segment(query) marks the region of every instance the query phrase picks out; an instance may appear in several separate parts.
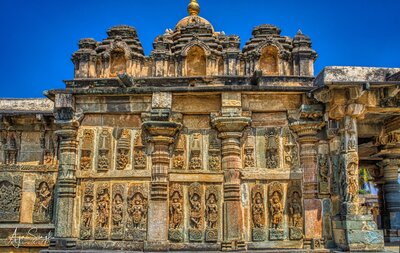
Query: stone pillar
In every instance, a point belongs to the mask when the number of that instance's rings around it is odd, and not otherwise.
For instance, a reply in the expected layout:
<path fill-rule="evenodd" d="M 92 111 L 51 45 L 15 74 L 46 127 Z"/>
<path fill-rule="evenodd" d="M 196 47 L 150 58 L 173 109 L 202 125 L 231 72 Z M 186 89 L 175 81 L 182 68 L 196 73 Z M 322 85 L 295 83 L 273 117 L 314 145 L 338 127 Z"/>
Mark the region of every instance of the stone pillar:
<path fill-rule="evenodd" d="M 169 93 L 154 93 L 153 98 L 152 109 L 150 118 L 143 123 L 143 128 L 148 136 L 148 140 L 153 148 L 151 157 L 152 159 L 152 166 L 151 170 L 152 176 L 151 180 L 148 219 L 147 240 L 144 245 L 145 251 L 168 251 L 168 220 L 169 215 L 168 200 L 168 173 L 170 165 L 170 145 L 174 142 L 175 136 L 181 127 L 181 124 L 170 121 L 170 115 L 172 95 Z"/>
<path fill-rule="evenodd" d="M 358 149 L 357 118 L 363 114 L 364 106 L 360 104 L 350 104 L 345 107 L 345 113 L 341 121 L 340 136 L 339 174 L 340 206 L 340 214 L 334 218 L 333 223 L 335 242 L 342 250 L 359 251 L 383 250 L 383 236 L 382 231 L 379 231 L 372 215 L 361 215 L 358 210 L 359 204 L 359 199 L 358 192 L 359 188 L 358 177 L 359 164 Z"/>
<path fill-rule="evenodd" d="M 294 123 L 290 126 L 292 130 L 296 132 L 298 136 L 298 141 L 300 145 L 300 163 L 303 170 L 303 184 L 304 218 L 304 248 L 315 248 L 314 242 L 319 242 L 322 238 L 322 234 L 323 230 L 322 225 L 322 201 L 318 197 L 318 192 L 317 149 L 316 144 L 319 140 L 317 136 L 318 131 L 324 126 L 323 122 L 306 120 L 301 120 Z"/>
<path fill-rule="evenodd" d="M 383 190 L 383 196 L 385 209 L 383 213 L 383 224 L 385 235 L 385 240 L 392 242 L 400 242 L 400 185 L 398 181 L 398 172 L 400 164 L 400 158 L 386 158 L 382 161 L 384 181 Z"/>
<path fill-rule="evenodd" d="M 74 103 L 72 95 L 68 94 L 56 94 L 55 105 L 55 113 L 56 123 L 59 129 L 55 132 L 59 139 L 59 168 L 56 186 L 55 211 L 55 232 L 54 239 L 51 240 L 50 245 L 50 249 L 73 249 L 76 245 L 76 239 L 74 231 L 74 226 L 76 221 L 76 217 L 74 217 L 74 205 L 76 194 L 76 178 L 75 173 L 76 169 L 77 143 L 77 131 L 79 123 L 74 119 Z"/>
<path fill-rule="evenodd" d="M 222 168 L 224 172 L 224 194 L 223 217 L 223 235 L 222 250 L 226 251 L 233 250 L 241 250 L 245 249 L 243 220 L 240 185 L 241 184 L 240 175 L 242 167 L 241 146 L 240 138 L 242 137 L 243 131 L 251 121 L 250 117 L 246 117 L 242 116 L 241 107 L 241 93 L 223 94 L 222 103 L 223 108 L 221 114 L 214 116 L 212 122 L 214 126 L 219 132 L 219 136 L 222 140 Z"/>

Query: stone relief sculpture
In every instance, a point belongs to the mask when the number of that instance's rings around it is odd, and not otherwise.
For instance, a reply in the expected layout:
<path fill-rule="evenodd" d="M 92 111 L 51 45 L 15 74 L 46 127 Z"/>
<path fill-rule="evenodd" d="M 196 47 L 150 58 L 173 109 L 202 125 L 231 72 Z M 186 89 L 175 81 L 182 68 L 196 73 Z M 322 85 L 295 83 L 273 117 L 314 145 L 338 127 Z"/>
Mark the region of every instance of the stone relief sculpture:
<path fill-rule="evenodd" d="M 264 241 L 265 239 L 265 218 L 264 197 L 264 191 L 262 185 L 255 185 L 252 190 L 252 198 L 251 211 L 252 225 L 253 223 L 252 230 L 252 237 L 253 241 Z"/>
<path fill-rule="evenodd" d="M 43 179 L 37 179 L 35 184 L 36 194 L 36 198 L 33 213 L 33 223 L 51 223 L 52 219 L 53 211 L 53 203 L 54 185 L 54 181 L 50 178 L 45 178 Z"/>
<path fill-rule="evenodd" d="M 274 182 L 269 185 L 269 198 L 270 226 L 270 240 L 284 240 L 283 220 L 284 215 L 283 192 L 283 186 L 278 182 Z"/>
<path fill-rule="evenodd" d="M 22 176 L 13 176 L 7 173 L 5 173 L 0 175 L 0 222 L 6 222 L 10 223 L 19 222 L 20 218 L 20 214 L 22 189 Z"/>
<path fill-rule="evenodd" d="M 124 226 L 123 224 L 124 220 L 125 206 L 124 202 L 125 198 L 125 188 L 123 184 L 114 184 L 112 187 L 112 211 L 111 215 L 112 219 L 112 223 L 111 238 L 115 240 L 119 240 L 123 239 L 124 233 Z"/>
<path fill-rule="evenodd" d="M 189 186 L 189 196 L 190 216 L 190 220 L 189 225 L 190 223 L 189 236 L 189 240 L 195 242 L 201 242 L 202 240 L 203 230 L 202 225 L 203 227 L 203 219 L 204 213 L 203 215 L 202 200 L 202 186 L 198 183 L 194 183 Z"/>
<path fill-rule="evenodd" d="M 184 212 L 183 201 L 183 190 L 181 185 L 174 183 L 170 188 L 170 196 L 169 219 L 169 240 L 173 241 L 174 242 L 181 242 L 183 239 L 182 229 L 183 223 Z"/>
<path fill-rule="evenodd" d="M 220 192 L 217 186 L 208 186 L 206 190 L 206 211 L 205 215 L 206 223 L 206 227 L 205 238 L 206 242 L 214 242 L 218 241 L 218 234 L 219 212 L 219 200 L 220 196 L 219 192 Z"/>
<path fill-rule="evenodd" d="M 131 140 L 131 134 L 129 129 L 124 129 L 121 131 L 121 135 L 117 142 L 116 167 L 117 170 L 125 170 L 130 162 L 130 158 Z"/>
<path fill-rule="evenodd" d="M 329 156 L 326 154 L 319 154 L 318 158 L 319 184 L 319 193 L 322 194 L 329 194 L 330 192 L 329 179 L 330 175 L 329 170 Z"/>
<path fill-rule="evenodd" d="M 303 238 L 303 217 L 302 198 L 301 189 L 299 185 L 294 185 L 289 188 L 288 196 L 288 200 L 289 222 L 289 236 L 291 240 L 299 240 Z"/>
<path fill-rule="evenodd" d="M 128 240 L 140 241 L 144 241 L 146 239 L 147 223 L 148 201 L 148 193 L 144 186 L 140 184 L 130 185 L 128 196 L 128 206 L 127 210 L 128 214 L 127 230 L 125 238 Z"/>
<path fill-rule="evenodd" d="M 134 169 L 141 170 L 146 169 L 147 163 L 147 157 L 145 151 L 145 146 L 143 145 L 142 138 L 142 132 L 139 130 L 136 135 L 135 139 L 134 150 Z"/>
<path fill-rule="evenodd" d="M 101 240 L 108 239 L 109 228 L 110 210 L 110 201 L 109 186 L 106 182 L 102 184 L 98 185 L 96 192 L 96 204 L 95 235 L 95 239 Z"/>
<path fill-rule="evenodd" d="M 81 152 L 80 165 L 80 169 L 84 171 L 90 171 L 92 167 L 93 149 L 94 135 L 94 131 L 91 129 L 84 129 L 82 134 L 81 141 Z"/>
<path fill-rule="evenodd" d="M 173 158 L 172 163 L 172 169 L 177 170 L 184 170 L 185 168 L 185 158 L 186 140 L 186 136 L 182 133 L 179 135 L 178 142 L 175 149 Z"/>
<path fill-rule="evenodd" d="M 343 192 L 345 202 L 352 202 L 356 199 L 355 198 L 357 195 L 359 187 L 358 184 L 358 158 L 357 153 L 352 152 L 347 154 L 347 156 L 345 160 L 345 169 L 347 176 L 343 183 Z"/>
<path fill-rule="evenodd" d="M 87 240 L 91 239 L 92 235 L 93 220 L 94 204 L 93 202 L 94 198 L 94 184 L 92 183 L 87 183 L 84 188 L 83 193 L 83 201 L 81 211 L 81 219 L 80 234 L 80 238 L 83 240 Z"/>
<path fill-rule="evenodd" d="M 290 128 L 285 128 L 284 131 L 283 143 L 283 148 L 285 167 L 286 167 L 293 170 L 294 169 L 298 167 L 299 167 L 299 157 L 298 146 L 292 133 L 289 129 Z"/>
<path fill-rule="evenodd" d="M 251 134 L 249 134 L 246 139 L 244 150 L 244 168 L 251 168 L 255 167 L 255 160 L 254 156 L 255 144 L 255 139 L 253 135 Z"/>
<path fill-rule="evenodd" d="M 209 135 L 209 148 L 208 155 L 209 157 L 208 162 L 208 166 L 210 171 L 219 171 L 221 168 L 221 144 L 215 132 L 211 132 Z"/>
<path fill-rule="evenodd" d="M 266 149 L 265 153 L 266 159 L 266 167 L 270 169 L 275 169 L 279 167 L 279 148 L 280 150 L 279 138 L 278 134 L 279 130 L 278 128 L 268 128 L 265 135 L 266 141 Z"/>
<path fill-rule="evenodd" d="M 110 170 L 111 152 L 111 134 L 109 130 L 107 129 L 103 129 L 100 134 L 99 139 L 99 143 L 97 167 L 97 171 L 104 172 Z"/>
<path fill-rule="evenodd" d="M 192 170 L 200 170 L 202 169 L 201 150 L 201 140 L 200 142 L 201 134 L 199 133 L 194 133 L 193 136 L 192 145 L 191 143 L 190 160 L 189 169 Z"/>
<path fill-rule="evenodd" d="M 53 132 L 45 131 L 41 137 L 41 147 L 43 150 L 41 163 L 45 165 L 53 165 L 55 161 L 54 160 L 54 156 L 56 152 L 55 150 L 54 143 L 58 143 L 56 142 L 58 141 L 54 140 L 54 134 Z"/>

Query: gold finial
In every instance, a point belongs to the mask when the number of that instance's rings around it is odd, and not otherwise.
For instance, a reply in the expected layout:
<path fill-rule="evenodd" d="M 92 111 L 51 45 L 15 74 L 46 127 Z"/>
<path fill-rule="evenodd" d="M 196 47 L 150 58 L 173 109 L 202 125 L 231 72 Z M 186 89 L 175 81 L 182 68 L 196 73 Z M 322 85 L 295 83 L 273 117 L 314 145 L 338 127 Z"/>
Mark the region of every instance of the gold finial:
<path fill-rule="evenodd" d="M 200 12 L 200 7 L 197 0 L 191 0 L 189 5 L 188 6 L 188 11 L 189 15 L 194 16 L 198 16 L 198 15 Z"/>

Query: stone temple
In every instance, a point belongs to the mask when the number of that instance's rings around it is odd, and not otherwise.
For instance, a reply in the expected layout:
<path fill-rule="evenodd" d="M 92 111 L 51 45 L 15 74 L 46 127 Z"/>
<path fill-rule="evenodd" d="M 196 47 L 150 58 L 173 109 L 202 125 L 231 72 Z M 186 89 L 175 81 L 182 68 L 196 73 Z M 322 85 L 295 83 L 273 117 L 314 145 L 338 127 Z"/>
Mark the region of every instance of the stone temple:
<path fill-rule="evenodd" d="M 65 89 L 45 91 L 46 99 L 0 99 L 0 252 L 69 252 L 122 250 L 127 251 L 218 251 L 279 249 L 283 252 L 304 251 L 382 251 L 385 241 L 400 241 L 400 188 L 398 180 L 400 159 L 400 68 L 327 67 L 314 78 L 313 64 L 317 57 L 309 38 L 300 31 L 292 38 L 281 34 L 281 29 L 272 25 L 261 25 L 254 28 L 251 37 L 241 50 L 239 37 L 215 31 L 210 22 L 199 16 L 200 8 L 196 0 L 191 0 L 188 9 L 189 15 L 178 22 L 175 28 L 155 38 L 150 56 L 145 55 L 136 30 L 129 26 L 114 26 L 107 31 L 107 38 L 102 41 L 87 38 L 79 41 L 79 48 L 72 56 L 75 78 L 65 82 Z M 374 183 L 377 194 L 366 194 L 363 184 Z"/>

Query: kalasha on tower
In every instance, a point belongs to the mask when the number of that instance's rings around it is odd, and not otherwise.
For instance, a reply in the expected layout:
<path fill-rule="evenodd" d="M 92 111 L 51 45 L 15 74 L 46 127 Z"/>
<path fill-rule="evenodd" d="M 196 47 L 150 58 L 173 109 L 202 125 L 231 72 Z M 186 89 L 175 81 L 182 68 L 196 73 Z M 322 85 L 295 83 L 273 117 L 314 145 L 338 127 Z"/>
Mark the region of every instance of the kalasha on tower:
<path fill-rule="evenodd" d="M 238 36 L 215 31 L 211 23 L 199 16 L 200 6 L 196 0 L 191 0 L 187 16 L 154 40 L 152 53 L 146 57 L 135 28 L 128 26 L 114 26 L 107 31 L 107 38 L 102 41 L 86 38 L 79 41 L 79 48 L 73 55 L 74 79 L 65 81 L 66 89 L 45 91 L 46 99 L 0 99 L 0 251 L 5 252 L 41 250 L 45 253 L 56 252 L 113 251 L 219 251 L 279 249 L 284 253 L 302 249 L 328 252 L 332 249 L 347 251 L 383 251 L 384 241 L 400 241 L 400 187 L 398 181 L 400 158 L 400 69 L 355 67 L 327 67 L 315 78 L 313 66 L 317 56 L 310 39 L 300 31 L 293 37 L 283 36 L 279 28 L 272 25 L 261 25 L 254 28 L 251 37 L 242 49 Z M 372 195 L 363 187 L 369 180 L 375 183 L 378 194 Z"/>

